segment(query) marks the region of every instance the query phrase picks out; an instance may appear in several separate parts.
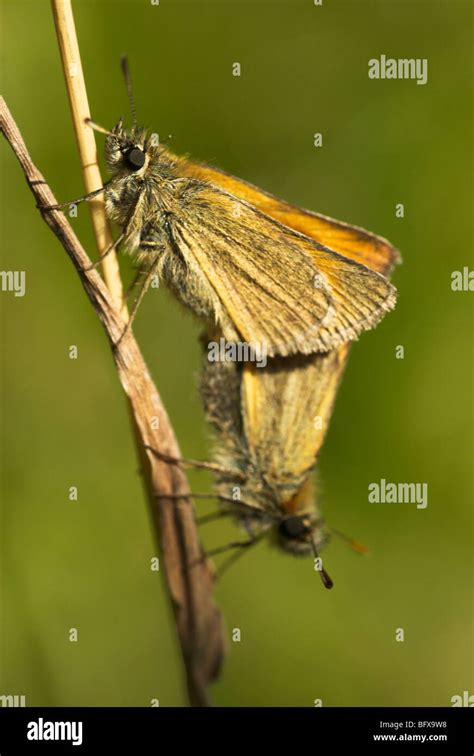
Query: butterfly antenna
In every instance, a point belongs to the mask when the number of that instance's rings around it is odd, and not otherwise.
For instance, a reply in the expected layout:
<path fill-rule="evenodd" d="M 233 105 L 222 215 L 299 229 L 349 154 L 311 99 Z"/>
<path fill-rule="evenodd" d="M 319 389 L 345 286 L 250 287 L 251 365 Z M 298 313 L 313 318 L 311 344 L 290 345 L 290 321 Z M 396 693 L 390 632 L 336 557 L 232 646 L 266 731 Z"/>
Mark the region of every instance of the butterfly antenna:
<path fill-rule="evenodd" d="M 323 584 L 325 588 L 330 589 L 334 586 L 333 582 L 329 575 L 322 565 L 322 561 L 319 555 L 317 547 L 314 539 L 312 539 L 311 542 L 315 558 L 321 560 L 321 567 L 318 571 Z"/>
<path fill-rule="evenodd" d="M 126 55 L 121 57 L 121 65 L 122 71 L 124 78 L 132 116 L 133 120 L 133 126 L 136 127 L 137 125 L 137 120 L 135 104 L 132 88 L 131 78 L 129 65 L 128 61 L 128 57 Z"/>
<path fill-rule="evenodd" d="M 350 536 L 339 530 L 331 528 L 331 532 L 333 533 L 343 540 L 356 552 L 362 555 L 366 555 L 370 553 L 370 549 L 365 545 L 356 540 Z"/>

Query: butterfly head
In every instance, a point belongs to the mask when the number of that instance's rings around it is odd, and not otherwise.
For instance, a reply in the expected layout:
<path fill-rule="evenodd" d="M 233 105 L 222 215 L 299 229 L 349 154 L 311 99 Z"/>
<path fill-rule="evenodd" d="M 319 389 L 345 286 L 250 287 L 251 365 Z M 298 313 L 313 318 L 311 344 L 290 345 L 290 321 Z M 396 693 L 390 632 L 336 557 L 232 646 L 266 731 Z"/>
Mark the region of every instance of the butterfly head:
<path fill-rule="evenodd" d="M 306 554 L 314 551 L 314 542 L 318 546 L 323 545 L 327 539 L 320 527 L 320 520 L 314 520 L 310 514 L 297 514 L 283 517 L 278 524 L 278 534 L 280 545 L 286 550 L 298 554 Z"/>
<path fill-rule="evenodd" d="M 145 170 L 153 147 L 158 147 L 158 136 L 155 134 L 147 135 L 146 130 L 139 127 L 133 127 L 129 132 L 123 128 L 123 118 L 117 124 L 112 131 L 108 133 L 105 143 L 105 155 L 108 168 L 113 172 L 123 171 L 137 174 Z"/>
<path fill-rule="evenodd" d="M 331 588 L 333 584 L 331 579 L 323 567 L 319 552 L 320 548 L 327 542 L 328 538 L 321 528 L 321 520 L 308 513 L 303 514 L 293 514 L 282 518 L 278 525 L 278 533 L 280 545 L 286 550 L 297 555 L 305 555 L 312 552 L 315 558 L 315 567 L 319 572 L 322 582 L 326 588 Z"/>

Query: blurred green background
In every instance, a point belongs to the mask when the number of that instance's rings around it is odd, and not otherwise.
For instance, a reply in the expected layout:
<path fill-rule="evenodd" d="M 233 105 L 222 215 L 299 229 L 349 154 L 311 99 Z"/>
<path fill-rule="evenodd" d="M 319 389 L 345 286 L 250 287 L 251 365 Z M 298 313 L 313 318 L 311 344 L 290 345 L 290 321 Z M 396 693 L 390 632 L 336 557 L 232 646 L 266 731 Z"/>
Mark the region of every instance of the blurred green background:
<path fill-rule="evenodd" d="M 119 68 L 119 55 L 129 52 L 139 119 L 169 141 L 175 150 L 215 164 L 301 206 L 369 228 L 391 239 L 405 259 L 393 277 L 400 293 L 397 310 L 353 348 L 319 467 L 321 505 L 329 524 L 358 538 L 371 547 L 371 556 L 360 558 L 336 538 L 327 548 L 324 561 L 336 585 L 332 592 L 323 591 L 308 560 L 298 560 L 260 544 L 224 576 L 216 595 L 226 618 L 229 653 L 221 680 L 212 687 L 213 702 L 222 706 L 311 706 L 318 697 L 327 706 L 450 705 L 452 696 L 472 689 L 472 328 L 472 293 L 451 291 L 451 272 L 472 265 L 471 174 L 471 2 L 343 1 L 316 6 L 309 0 L 254 2 L 110 2 L 83 0 L 74 7 L 93 118 L 110 128 L 128 108 Z M 149 570 L 155 551 L 126 408 L 105 337 L 65 253 L 40 218 L 10 148 L 2 144 L 2 270 L 26 271 L 26 297 L 2 292 L 2 517 L 1 521 L 2 647 L 0 694 L 25 694 L 29 705 L 149 705 L 153 697 L 163 706 L 186 704 L 180 658 L 161 576 Z M 77 198 L 83 189 L 49 2 L 3 1 L 3 92 L 34 159 L 61 201 Z M 148 293 L 134 328 L 170 414 L 185 456 L 209 459 L 213 445 L 196 395 L 199 327 L 163 289 Z M 421 87 L 414 81 L 370 81 L 367 60 L 381 56 L 428 58 L 428 83 Z M 368 504 L 367 485 L 380 480 L 429 483 L 429 505 L 425 511 L 408 504 Z M 236 535 L 232 524 L 203 526 L 202 537 L 207 548 L 223 544 Z M 88 251 L 95 252 L 87 206 L 82 205 L 73 224 Z M 209 490 L 213 480 L 205 473 L 190 473 L 193 490 Z M 78 486 L 78 502 L 68 501 L 69 486 Z M 323 148 L 313 147 L 313 133 L 323 133 Z M 67 640 L 70 627 L 79 629 L 78 643 Z M 232 63 L 241 62 L 242 77 L 232 77 Z M 405 205 L 405 218 L 395 218 L 395 204 Z M 231 630 L 241 628 L 241 643 L 232 643 Z M 78 345 L 78 360 L 67 357 L 71 344 Z M 394 358 L 397 344 L 405 347 L 404 360 Z M 405 642 L 395 642 L 396 628 L 405 630 Z M 122 261 L 125 279 L 131 276 L 129 260 Z"/>

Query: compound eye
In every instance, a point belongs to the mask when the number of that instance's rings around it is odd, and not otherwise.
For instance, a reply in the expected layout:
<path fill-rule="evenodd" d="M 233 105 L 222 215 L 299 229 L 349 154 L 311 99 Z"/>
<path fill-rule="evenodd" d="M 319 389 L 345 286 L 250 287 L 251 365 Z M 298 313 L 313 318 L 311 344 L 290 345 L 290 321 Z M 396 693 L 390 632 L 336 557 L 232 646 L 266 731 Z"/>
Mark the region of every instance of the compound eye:
<path fill-rule="evenodd" d="M 282 520 L 279 526 L 280 535 L 290 539 L 296 539 L 300 538 L 308 532 L 308 529 L 300 516 L 291 516 Z"/>
<path fill-rule="evenodd" d="M 133 170 L 138 170 L 144 166 L 145 160 L 145 153 L 139 148 L 135 147 L 126 152 L 126 162 L 128 167 Z"/>

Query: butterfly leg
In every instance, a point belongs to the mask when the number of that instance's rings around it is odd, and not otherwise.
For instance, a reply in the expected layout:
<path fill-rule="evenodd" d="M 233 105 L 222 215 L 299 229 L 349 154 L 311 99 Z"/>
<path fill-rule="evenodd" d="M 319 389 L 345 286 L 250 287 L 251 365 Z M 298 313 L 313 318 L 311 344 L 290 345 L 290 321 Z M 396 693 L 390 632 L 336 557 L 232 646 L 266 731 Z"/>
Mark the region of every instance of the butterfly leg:
<path fill-rule="evenodd" d="M 82 202 L 91 200 L 106 190 L 107 183 L 102 187 L 78 198 L 73 200 L 55 205 L 46 206 L 44 205 L 36 205 L 40 211 L 47 211 L 58 210 L 78 204 Z"/>
<path fill-rule="evenodd" d="M 151 283 L 152 279 L 156 272 L 160 260 L 160 256 L 158 253 L 153 259 L 144 281 L 131 310 L 128 322 L 126 324 L 120 336 L 115 344 L 116 348 L 119 344 L 131 327 L 137 313 L 140 305 Z"/>
<path fill-rule="evenodd" d="M 215 520 L 230 516 L 234 513 L 228 510 L 218 510 L 202 516 L 196 518 L 196 524 L 199 526 L 203 525 Z"/>
<path fill-rule="evenodd" d="M 263 537 L 263 534 L 257 536 L 251 536 L 248 541 L 236 542 L 230 544 L 226 547 L 222 547 L 219 549 L 206 553 L 206 557 L 214 555 L 217 553 L 222 553 L 228 550 L 234 550 L 234 553 L 232 554 L 225 560 L 222 563 L 216 571 L 215 576 L 216 581 L 222 578 L 223 573 L 247 552 L 247 548 L 255 545 L 260 542 Z"/>
<path fill-rule="evenodd" d="M 196 524 L 201 525 L 213 520 L 236 515 L 240 507 L 242 513 L 251 511 L 255 517 L 255 509 L 252 505 L 242 501 L 233 499 L 218 494 L 208 493 L 210 494 L 188 492 L 187 494 L 155 494 L 154 499 L 186 500 L 190 499 L 205 500 L 217 499 L 224 502 L 232 504 L 232 508 L 220 509 L 203 516 L 196 518 Z M 254 539 L 254 535 L 249 517 L 244 517 L 244 526 L 250 539 Z"/>
<path fill-rule="evenodd" d="M 239 549 L 244 549 L 251 546 L 255 544 L 256 540 L 257 539 L 253 538 L 245 541 L 239 541 L 231 542 L 223 546 L 215 548 L 211 550 L 206 552 L 205 555 L 207 558 L 215 556 L 226 552 L 230 550 Z"/>
<path fill-rule="evenodd" d="M 183 500 L 192 499 L 207 500 L 216 498 L 220 498 L 214 494 L 208 494 L 194 493 L 190 492 L 189 494 L 173 494 L 169 495 L 163 494 L 156 494 L 154 498 L 157 499 Z M 231 516 L 233 513 L 228 510 L 217 510 L 205 515 L 195 518 L 196 524 L 199 526 L 218 519 Z"/>
<path fill-rule="evenodd" d="M 132 281 L 128 287 L 125 293 L 125 299 L 129 300 L 128 299 L 138 283 L 141 277 L 147 272 L 143 270 L 140 266 L 137 270 L 135 275 Z"/>
<path fill-rule="evenodd" d="M 155 456 L 165 462 L 176 465 L 185 465 L 199 469 L 203 469 L 218 473 L 226 476 L 242 480 L 246 480 L 246 475 L 239 470 L 224 467 L 217 464 L 198 460 L 174 457 L 161 452 L 146 444 L 145 448 L 151 452 Z"/>
<path fill-rule="evenodd" d="M 185 494 L 157 494 L 153 497 L 157 499 L 161 499 L 184 500 L 190 498 L 202 500 L 207 500 L 219 498 L 220 497 L 216 494 L 209 493 L 209 494 L 204 493 L 190 492 Z"/>
<path fill-rule="evenodd" d="M 106 252 L 102 253 L 97 261 L 91 265 L 87 267 L 79 269 L 79 272 L 87 272 L 96 268 L 101 264 L 105 257 L 106 257 L 115 249 L 120 245 L 124 238 L 124 232 L 104 251 Z"/>

